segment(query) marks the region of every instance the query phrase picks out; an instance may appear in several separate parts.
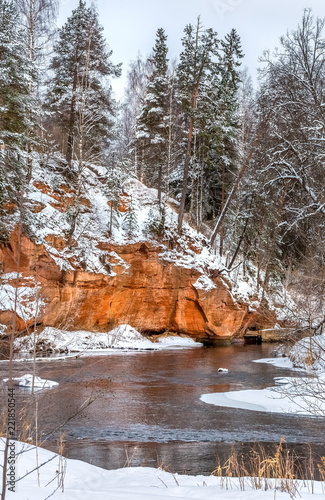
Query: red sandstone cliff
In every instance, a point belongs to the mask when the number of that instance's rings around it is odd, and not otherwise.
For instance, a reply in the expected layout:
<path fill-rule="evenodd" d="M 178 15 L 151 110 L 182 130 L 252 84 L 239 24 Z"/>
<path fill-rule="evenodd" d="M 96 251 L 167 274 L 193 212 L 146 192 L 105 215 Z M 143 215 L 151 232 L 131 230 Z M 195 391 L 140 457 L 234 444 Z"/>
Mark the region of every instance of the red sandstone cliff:
<path fill-rule="evenodd" d="M 140 242 L 123 245 L 100 243 L 98 245 L 106 259 L 106 268 L 111 268 L 111 275 L 84 271 L 79 264 L 71 271 L 61 271 L 58 265 L 42 244 L 36 244 L 24 235 L 18 235 L 17 231 L 12 233 L 10 240 L 7 244 L 0 247 L 0 259 L 3 273 L 17 272 L 17 261 L 21 275 L 19 286 L 23 286 L 25 278 L 33 277 L 39 285 L 43 304 L 36 318 L 30 317 L 24 320 L 17 315 L 17 327 L 20 332 L 32 324 L 56 327 L 69 330 L 83 329 L 93 331 L 106 331 L 118 325 L 127 323 L 143 332 L 150 333 L 169 331 L 188 334 L 196 338 L 230 338 L 242 335 L 248 327 L 264 327 L 273 326 L 276 318 L 267 309 L 249 313 L 249 304 L 239 303 L 234 300 L 230 291 L 230 287 L 218 273 L 212 272 L 217 276 L 211 278 L 215 287 L 210 290 L 197 289 L 194 285 L 200 274 L 197 270 L 184 268 L 163 260 L 160 248 L 149 242 Z M 13 312 L 0 310 L 0 322 L 11 329 Z M 64 240 L 54 235 L 48 238 L 53 247 L 62 248 Z M 16 287 L 16 279 L 11 279 L 10 283 Z"/>

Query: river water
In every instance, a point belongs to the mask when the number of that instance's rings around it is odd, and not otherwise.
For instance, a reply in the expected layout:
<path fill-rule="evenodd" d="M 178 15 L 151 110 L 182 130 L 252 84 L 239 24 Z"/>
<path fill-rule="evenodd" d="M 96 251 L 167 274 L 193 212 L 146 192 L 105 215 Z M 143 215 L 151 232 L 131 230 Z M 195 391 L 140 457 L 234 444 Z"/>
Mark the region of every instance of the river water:
<path fill-rule="evenodd" d="M 303 456 L 307 456 L 311 447 L 315 456 L 324 455 L 324 420 L 298 416 L 268 413 L 213 406 L 200 401 L 200 396 L 205 393 L 247 389 L 256 389 L 274 385 L 273 378 L 277 376 L 290 376 L 293 372 L 266 364 L 253 363 L 252 360 L 269 356 L 275 346 L 264 344 L 260 345 L 236 345 L 232 346 L 135 352 L 88 356 L 62 361 L 44 362 L 37 364 L 37 375 L 59 382 L 59 387 L 39 392 L 39 428 L 45 440 L 44 446 L 57 451 L 57 432 L 52 432 L 63 424 L 65 446 L 64 455 L 83 460 L 108 469 L 126 466 L 161 466 L 171 471 L 195 474 L 210 474 L 219 461 L 223 462 L 228 458 L 231 448 L 235 447 L 240 453 L 248 451 L 256 441 L 267 449 L 285 437 L 287 446 Z M 31 366 L 19 364 L 15 377 L 30 372 Z M 26 390 L 17 390 L 17 399 L 21 398 L 28 397 Z M 90 396 L 93 402 L 81 412 L 80 408 Z M 3 363 L 0 367 L 0 378 L 5 376 L 6 368 Z M 228 368 L 229 373 L 218 373 L 218 367 Z"/>

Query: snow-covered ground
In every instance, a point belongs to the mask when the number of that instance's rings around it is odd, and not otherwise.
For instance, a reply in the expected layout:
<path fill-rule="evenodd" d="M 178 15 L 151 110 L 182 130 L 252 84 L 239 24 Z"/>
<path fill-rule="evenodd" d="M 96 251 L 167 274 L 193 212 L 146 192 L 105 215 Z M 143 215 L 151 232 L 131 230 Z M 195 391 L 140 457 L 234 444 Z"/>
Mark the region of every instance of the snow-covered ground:
<path fill-rule="evenodd" d="M 285 483 L 280 480 L 267 480 L 268 490 L 252 489 L 254 481 L 250 478 L 222 478 L 211 476 L 191 476 L 174 474 L 158 469 L 137 467 L 112 470 L 105 470 L 77 460 L 65 459 L 49 451 L 16 441 L 16 480 L 15 492 L 7 491 L 7 498 L 15 500 L 43 500 L 47 498 L 66 500 L 185 500 L 288 500 L 293 498 L 291 494 L 281 491 L 281 484 Z M 292 480 L 291 485 L 298 499 L 304 500 L 323 500 L 325 491 L 323 483 Z M 3 440 L 0 440 L 0 463 L 2 463 L 3 449 Z M 266 486 L 262 480 L 261 485 Z M 35 470 L 38 463 L 39 469 Z"/>
<path fill-rule="evenodd" d="M 294 369 L 294 365 L 293 363 L 288 357 L 284 356 L 285 357 L 267 358 L 260 359 L 256 360 L 253 360 L 253 362 L 258 363 L 263 363 L 270 364 L 276 367 Z"/>
<path fill-rule="evenodd" d="M 15 339 L 15 349 L 21 352 L 33 352 L 35 342 L 38 352 L 43 349 L 52 352 L 63 352 L 92 353 L 97 352 L 101 353 L 108 352 L 113 352 L 125 350 L 159 350 L 169 348 L 186 348 L 202 346 L 202 344 L 187 337 L 171 336 L 160 337 L 156 342 L 153 342 L 143 336 L 134 328 L 129 325 L 120 325 L 109 332 L 100 332 L 94 333 L 87 331 L 69 331 L 61 330 L 51 327 L 46 327 L 43 331 L 36 334 L 35 337 L 31 335 L 24 337 Z"/>

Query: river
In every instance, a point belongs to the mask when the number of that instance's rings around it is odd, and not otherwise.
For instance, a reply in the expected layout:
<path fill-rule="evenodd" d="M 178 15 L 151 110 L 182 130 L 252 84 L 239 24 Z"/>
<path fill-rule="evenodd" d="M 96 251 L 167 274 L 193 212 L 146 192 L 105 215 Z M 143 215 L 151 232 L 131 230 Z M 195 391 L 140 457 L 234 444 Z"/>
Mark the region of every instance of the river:
<path fill-rule="evenodd" d="M 233 446 L 241 453 L 250 449 L 256 441 L 268 449 L 285 437 L 287 446 L 301 455 L 308 455 L 310 446 L 315 456 L 324 455 L 323 438 L 323 419 L 219 407 L 203 403 L 199 398 L 204 393 L 263 388 L 274 385 L 273 378 L 277 376 L 290 376 L 293 372 L 266 364 L 253 363 L 252 360 L 269 356 L 275 345 L 257 345 L 236 345 L 224 347 L 209 347 L 121 353 L 105 355 L 88 356 L 62 361 L 44 362 L 37 364 L 37 375 L 59 382 L 59 387 L 39 392 L 39 428 L 45 441 L 43 446 L 57 451 L 57 432 L 51 433 L 64 422 L 63 428 L 66 456 L 83 460 L 108 469 L 126 466 L 161 466 L 170 471 L 193 474 L 210 474 L 219 461 L 225 462 Z M 30 363 L 23 366 L 20 362 L 14 376 L 32 372 Z M 28 397 L 28 391 L 18 389 L 16 399 Z M 0 364 L 0 378 L 6 377 L 6 364 Z M 93 402 L 81 412 L 80 408 L 90 396 Z M 218 367 L 228 368 L 229 373 L 218 373 Z"/>

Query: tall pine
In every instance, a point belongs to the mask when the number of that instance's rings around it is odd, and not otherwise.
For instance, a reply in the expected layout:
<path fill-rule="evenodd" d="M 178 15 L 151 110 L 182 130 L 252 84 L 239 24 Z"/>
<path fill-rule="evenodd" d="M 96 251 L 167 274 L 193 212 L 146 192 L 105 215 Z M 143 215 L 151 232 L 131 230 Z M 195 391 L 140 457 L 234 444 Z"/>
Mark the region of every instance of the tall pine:
<path fill-rule="evenodd" d="M 207 181 L 204 186 L 204 195 L 205 205 L 204 210 L 206 218 L 212 220 L 216 218 L 223 209 L 228 195 L 236 178 L 240 159 L 240 124 L 239 103 L 240 67 L 242 55 L 241 44 L 237 31 L 233 29 L 220 43 L 220 49 L 217 69 L 207 93 L 208 97 L 206 107 L 206 124 L 204 128 L 204 142 L 210 144 L 208 153 L 205 158 L 203 174 Z M 225 233 L 224 224 L 220 231 L 220 253 L 222 254 L 223 241 Z"/>
<path fill-rule="evenodd" d="M 184 31 L 185 35 L 182 40 L 183 50 L 181 54 L 177 72 L 178 76 L 178 83 L 180 95 L 185 113 L 186 143 L 184 156 L 180 206 L 178 221 L 178 231 L 181 233 L 186 203 L 188 199 L 189 189 L 190 167 L 194 165 L 196 156 L 196 140 L 198 119 L 204 111 L 207 90 L 211 76 L 215 70 L 215 59 L 218 54 L 219 41 L 217 37 L 217 33 L 210 29 L 204 29 L 201 24 L 199 17 L 196 26 L 191 25 L 187 25 Z"/>

